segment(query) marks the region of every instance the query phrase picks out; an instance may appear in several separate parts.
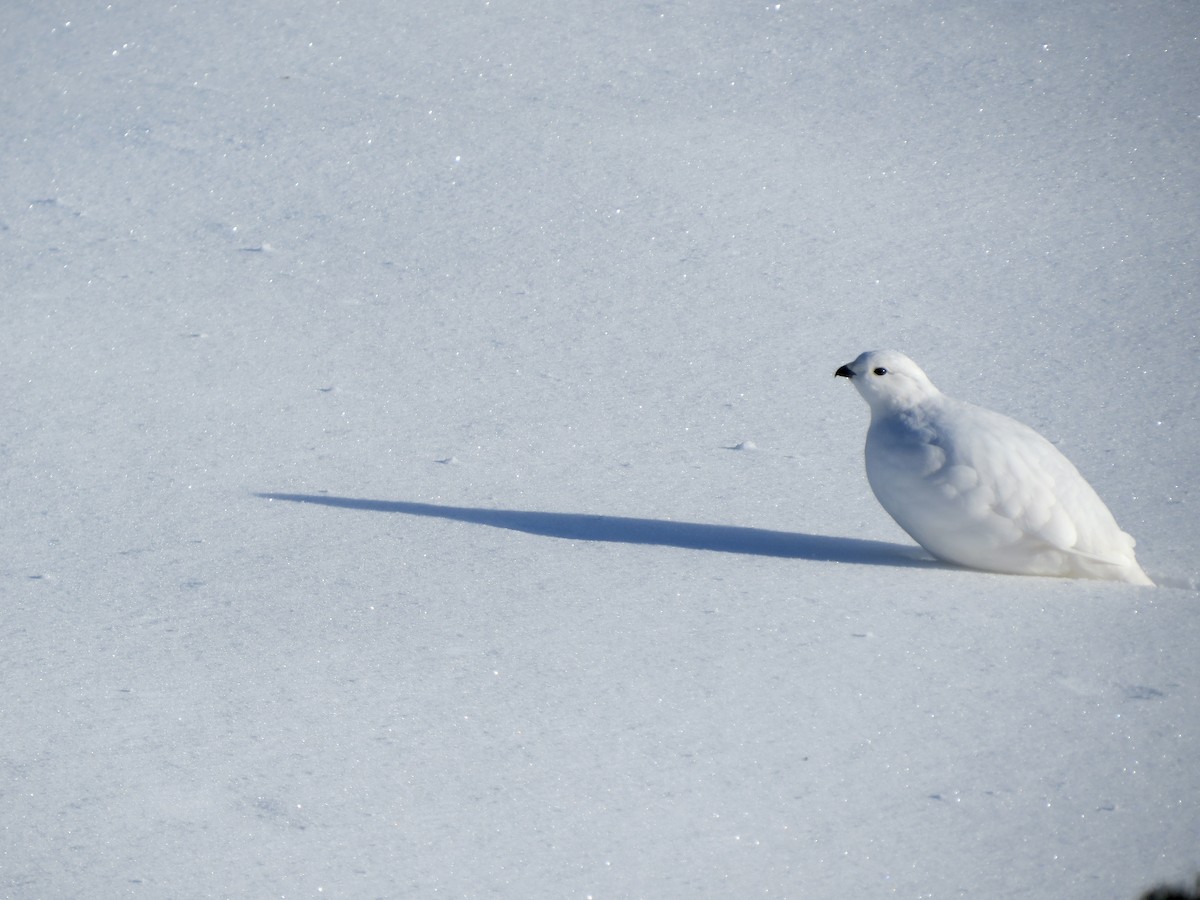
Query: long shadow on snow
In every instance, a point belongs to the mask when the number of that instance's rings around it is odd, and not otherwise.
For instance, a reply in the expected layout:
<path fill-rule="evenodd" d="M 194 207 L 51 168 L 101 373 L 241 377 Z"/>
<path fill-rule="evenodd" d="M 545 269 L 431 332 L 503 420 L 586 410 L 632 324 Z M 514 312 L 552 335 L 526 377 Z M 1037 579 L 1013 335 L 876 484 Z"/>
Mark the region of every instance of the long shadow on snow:
<path fill-rule="evenodd" d="M 909 567 L 937 567 L 941 564 L 925 557 L 918 548 L 887 542 L 730 526 L 599 515 L 446 506 L 402 501 L 390 501 L 320 495 L 277 493 L 256 493 L 260 498 L 368 511 L 440 518 L 564 539 L 667 546 L 688 549 L 857 564 Z"/>

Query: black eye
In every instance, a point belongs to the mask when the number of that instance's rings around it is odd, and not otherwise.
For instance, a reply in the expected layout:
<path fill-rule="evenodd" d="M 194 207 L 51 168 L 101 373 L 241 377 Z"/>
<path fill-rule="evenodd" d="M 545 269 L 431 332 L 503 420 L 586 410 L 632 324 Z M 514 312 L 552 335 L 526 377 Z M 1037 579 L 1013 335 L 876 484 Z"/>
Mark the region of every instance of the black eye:
<path fill-rule="evenodd" d="M 882 376 L 887 374 L 888 370 L 883 367 L 876 367 L 872 372 L 877 376 Z"/>

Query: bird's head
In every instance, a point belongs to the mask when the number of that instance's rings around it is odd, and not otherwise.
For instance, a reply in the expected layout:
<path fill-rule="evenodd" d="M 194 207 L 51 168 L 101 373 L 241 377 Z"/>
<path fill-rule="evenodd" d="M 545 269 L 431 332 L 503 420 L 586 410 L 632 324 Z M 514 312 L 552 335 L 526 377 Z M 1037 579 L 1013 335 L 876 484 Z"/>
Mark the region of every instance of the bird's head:
<path fill-rule="evenodd" d="M 903 353 L 889 350 L 866 351 L 852 362 L 841 366 L 834 375 L 849 378 L 873 411 L 890 412 L 908 409 L 936 396 L 940 393 L 920 368 Z"/>

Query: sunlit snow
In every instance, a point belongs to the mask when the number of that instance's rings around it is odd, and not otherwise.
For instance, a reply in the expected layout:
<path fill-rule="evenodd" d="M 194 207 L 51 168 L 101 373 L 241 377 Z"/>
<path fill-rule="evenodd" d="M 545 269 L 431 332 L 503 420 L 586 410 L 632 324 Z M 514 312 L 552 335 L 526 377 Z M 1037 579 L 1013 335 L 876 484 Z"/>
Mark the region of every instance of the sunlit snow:
<path fill-rule="evenodd" d="M 1195 486 L 1200 480 L 1199 12 L 1195 3 L 736 3 L 270 2 L 6 4 L 0 12 L 0 352 L 4 513 L 0 523 L 0 895 L 5 897 L 1022 898 L 1125 898 L 1200 869 L 1200 573 Z M 908 351 L 945 390 L 1028 423 L 1062 449 L 1106 501 L 1158 588 L 976 573 L 933 562 L 878 507 L 862 470 L 867 409 L 833 370 L 879 345 Z"/>

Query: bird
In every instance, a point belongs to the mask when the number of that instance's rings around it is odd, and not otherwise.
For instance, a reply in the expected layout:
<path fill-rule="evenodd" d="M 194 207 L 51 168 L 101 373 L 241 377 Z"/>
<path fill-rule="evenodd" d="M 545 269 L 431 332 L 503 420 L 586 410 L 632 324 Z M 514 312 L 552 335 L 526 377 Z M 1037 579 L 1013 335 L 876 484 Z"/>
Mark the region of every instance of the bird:
<path fill-rule="evenodd" d="M 1134 558 L 1135 539 L 1120 529 L 1108 508 L 1078 470 L 1053 444 L 1030 427 L 1000 413 L 944 395 L 909 357 L 895 350 L 866 351 L 834 373 L 851 381 L 871 409 L 865 445 L 866 474 L 876 498 L 901 528 L 934 557 L 964 567 L 1000 573 L 1111 580 L 1146 586 L 1154 584 Z"/>

